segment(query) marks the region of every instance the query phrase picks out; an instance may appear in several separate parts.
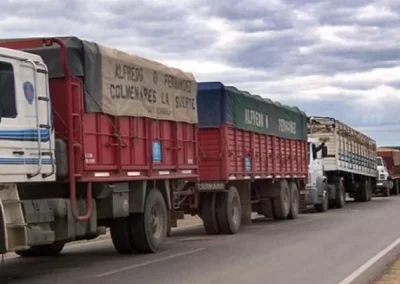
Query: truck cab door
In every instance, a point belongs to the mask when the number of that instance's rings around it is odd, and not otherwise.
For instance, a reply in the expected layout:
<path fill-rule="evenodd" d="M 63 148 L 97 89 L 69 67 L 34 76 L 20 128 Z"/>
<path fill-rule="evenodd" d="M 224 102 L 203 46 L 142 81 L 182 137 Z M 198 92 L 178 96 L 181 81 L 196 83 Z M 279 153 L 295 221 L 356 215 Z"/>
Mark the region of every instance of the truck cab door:
<path fill-rule="evenodd" d="M 55 179 L 54 170 L 54 143 L 53 134 L 51 129 L 50 102 L 40 98 L 49 97 L 48 87 L 47 68 L 41 63 L 30 60 L 16 58 L 9 56 L 0 55 L 0 113 L 1 117 L 0 130 L 0 174 L 3 182 L 19 182 L 40 180 L 47 179 Z"/>

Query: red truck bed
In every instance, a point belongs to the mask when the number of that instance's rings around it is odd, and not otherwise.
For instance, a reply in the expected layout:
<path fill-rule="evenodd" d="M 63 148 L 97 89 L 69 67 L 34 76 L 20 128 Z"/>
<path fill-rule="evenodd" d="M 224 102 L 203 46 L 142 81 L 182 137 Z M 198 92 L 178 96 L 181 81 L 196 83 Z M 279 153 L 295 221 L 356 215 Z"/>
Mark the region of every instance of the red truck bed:
<path fill-rule="evenodd" d="M 65 47 L 70 75 L 66 74 L 62 54 L 58 45 L 54 44 L 50 47 L 44 47 L 41 39 L 0 40 L 0 46 L 28 51 L 42 56 L 49 69 L 51 99 L 53 108 L 54 129 L 56 137 L 63 141 L 68 142 L 68 135 L 72 132 L 74 147 L 74 154 L 68 153 L 68 159 L 74 159 L 75 174 L 77 181 L 122 181 L 138 179 L 177 178 L 183 177 L 192 178 L 197 178 L 197 132 L 196 121 L 156 119 L 139 115 L 111 115 L 101 111 L 86 110 L 96 106 L 98 95 L 95 91 L 100 83 L 100 78 L 96 78 L 91 82 L 85 77 L 94 75 L 85 62 L 85 52 L 89 52 L 88 45 L 93 43 L 82 41 L 76 38 L 59 38 Z M 57 166 L 59 178 L 66 179 L 68 174 L 60 171 L 60 163 L 65 163 L 65 158 L 61 157 L 57 162 Z M 72 111 L 68 111 L 68 103 L 72 103 Z M 72 117 L 72 128 L 67 121 Z M 160 76 L 160 81 L 164 84 L 164 76 Z M 97 46 L 91 45 L 92 50 Z M 119 105 L 120 110 L 125 106 Z M 94 56 L 100 55 L 93 52 Z M 159 145 L 161 149 L 155 149 Z"/>
<path fill-rule="evenodd" d="M 306 116 L 296 109 L 292 109 L 279 104 L 274 104 L 270 101 L 264 100 L 260 103 L 258 97 L 251 98 L 246 94 L 230 87 L 226 87 L 220 83 L 214 82 L 199 83 L 198 99 L 199 119 L 199 132 L 198 130 L 200 165 L 199 172 L 201 181 L 210 181 L 236 179 L 299 177 L 307 177 L 307 149 Z M 240 111 L 245 109 L 246 104 L 250 108 L 269 114 L 269 123 L 286 115 L 288 121 L 290 117 L 298 124 L 297 134 L 291 136 L 284 133 L 278 133 L 278 129 L 255 129 L 239 123 L 241 119 L 251 120 L 251 114 L 240 115 Z M 240 95 L 244 97 L 243 101 L 239 100 Z M 258 125 L 263 126 L 260 119 Z M 251 105 L 254 99 L 256 104 Z M 226 117 L 231 114 L 232 118 Z M 230 107 L 226 105 L 234 105 Z"/>

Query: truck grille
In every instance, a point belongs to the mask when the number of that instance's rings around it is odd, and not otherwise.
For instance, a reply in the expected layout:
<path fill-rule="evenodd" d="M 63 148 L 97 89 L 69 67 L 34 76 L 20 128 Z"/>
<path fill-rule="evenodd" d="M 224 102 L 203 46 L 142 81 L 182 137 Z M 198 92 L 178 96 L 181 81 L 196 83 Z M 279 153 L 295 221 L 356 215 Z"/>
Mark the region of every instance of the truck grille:
<path fill-rule="evenodd" d="M 381 180 L 385 179 L 385 175 L 384 174 L 380 174 L 379 177 L 380 181 Z"/>

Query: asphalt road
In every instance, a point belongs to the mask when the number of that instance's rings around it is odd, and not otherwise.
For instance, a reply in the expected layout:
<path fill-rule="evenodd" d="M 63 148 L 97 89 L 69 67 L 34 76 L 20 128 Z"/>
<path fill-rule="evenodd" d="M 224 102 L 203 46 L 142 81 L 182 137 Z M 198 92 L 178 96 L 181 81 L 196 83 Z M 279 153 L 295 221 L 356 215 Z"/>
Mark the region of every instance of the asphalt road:
<path fill-rule="evenodd" d="M 400 236 L 400 197 L 376 198 L 368 203 L 347 203 L 345 208 L 334 210 L 321 214 L 301 214 L 297 220 L 279 222 L 260 218 L 255 220 L 253 225 L 243 228 L 239 234 L 228 236 L 207 236 L 201 226 L 174 233 L 173 237 L 169 238 L 168 250 L 154 255 L 143 255 L 123 256 L 116 254 L 109 240 L 102 241 L 68 247 L 59 257 L 43 259 L 28 259 L 15 258 L 7 259 L 0 266 L 0 283 L 5 284 L 48 284 L 63 284 L 72 283 L 99 284 L 103 283 L 134 284 L 162 283 L 166 284 L 227 283 L 311 284 L 337 284 Z"/>

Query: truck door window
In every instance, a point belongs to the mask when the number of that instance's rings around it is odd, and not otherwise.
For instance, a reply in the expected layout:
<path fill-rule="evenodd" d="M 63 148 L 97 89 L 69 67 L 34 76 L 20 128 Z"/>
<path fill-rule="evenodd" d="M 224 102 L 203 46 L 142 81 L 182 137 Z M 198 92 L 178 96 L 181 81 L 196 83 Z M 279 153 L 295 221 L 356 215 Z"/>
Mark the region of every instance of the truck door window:
<path fill-rule="evenodd" d="M 14 118 L 17 116 L 16 103 L 16 94 L 14 74 L 13 66 L 9 63 L 0 61 L 0 99 L 1 117 L 8 118 Z"/>

